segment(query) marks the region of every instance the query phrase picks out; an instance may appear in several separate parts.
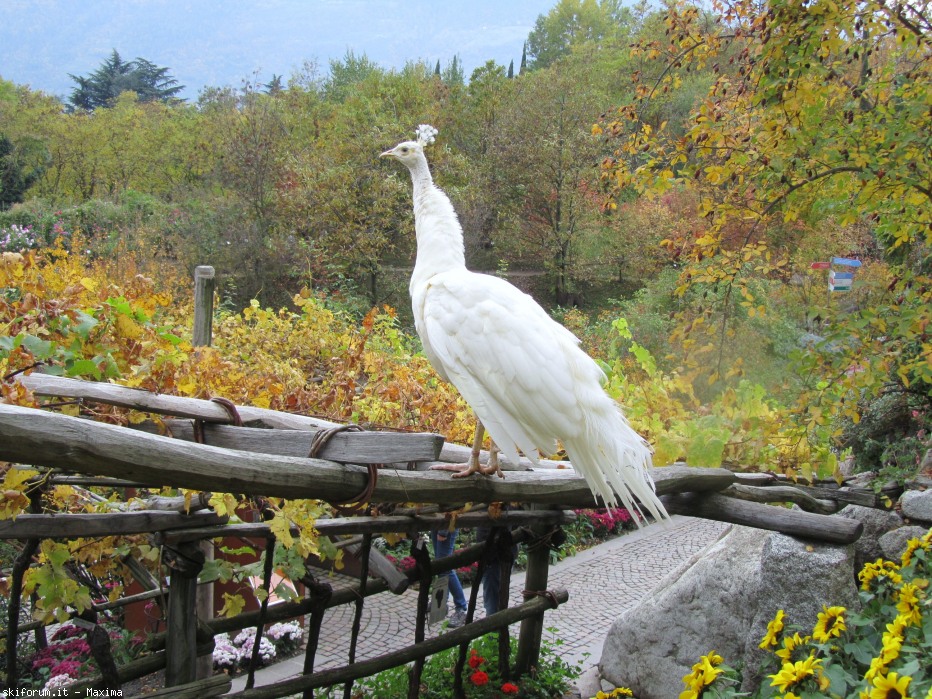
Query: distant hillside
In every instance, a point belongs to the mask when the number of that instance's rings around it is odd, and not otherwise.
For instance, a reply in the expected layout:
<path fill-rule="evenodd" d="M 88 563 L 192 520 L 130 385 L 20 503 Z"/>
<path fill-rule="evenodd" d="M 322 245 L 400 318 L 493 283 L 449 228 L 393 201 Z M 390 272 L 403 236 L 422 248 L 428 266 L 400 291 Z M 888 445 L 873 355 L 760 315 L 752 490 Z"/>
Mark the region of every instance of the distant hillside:
<path fill-rule="evenodd" d="M 520 62 L 522 46 L 538 15 L 547 12 L 556 0 L 521 0 L 505 3 L 486 0 L 448 3 L 390 0 L 256 0 L 247 4 L 212 0 L 106 0 L 78 3 L 71 0 L 6 0 L 0 4 L 0 77 L 57 95 L 68 95 L 73 85 L 67 74 L 85 75 L 95 69 L 114 47 L 128 60 L 140 56 L 167 68 L 186 88 L 183 96 L 193 100 L 203 86 L 237 85 L 256 74 L 265 82 L 275 73 L 286 78 L 306 60 L 317 60 L 325 72 L 330 59 L 343 57 L 349 48 L 387 67 L 402 67 L 406 61 L 420 59 L 445 64 L 458 54 L 465 65 L 467 78 L 473 69 L 491 58 L 507 67 L 509 61 Z"/>

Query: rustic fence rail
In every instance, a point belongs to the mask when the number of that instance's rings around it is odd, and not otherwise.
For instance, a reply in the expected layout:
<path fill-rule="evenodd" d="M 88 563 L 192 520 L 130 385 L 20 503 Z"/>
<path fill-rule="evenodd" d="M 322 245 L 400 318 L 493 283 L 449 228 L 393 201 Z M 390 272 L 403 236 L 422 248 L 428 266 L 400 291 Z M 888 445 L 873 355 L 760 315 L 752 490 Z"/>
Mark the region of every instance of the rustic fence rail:
<path fill-rule="evenodd" d="M 324 609 L 344 603 L 363 604 L 366 596 L 395 591 L 474 561 L 482 565 L 487 544 L 476 545 L 447 558 L 427 562 L 409 575 L 381 568 L 368 549 L 372 534 L 395 532 L 417 533 L 451 526 L 450 515 L 431 510 L 430 503 L 456 507 L 468 503 L 521 502 L 530 510 L 501 512 L 477 511 L 458 514 L 455 527 L 493 526 L 499 531 L 512 530 L 515 541 L 545 542 L 554 528 L 573 518 L 572 508 L 596 506 L 586 482 L 564 463 L 552 468 L 508 471 L 506 479 L 475 477 L 453 481 L 442 469 L 463 461 L 468 448 L 453 448 L 435 434 L 340 433 L 309 458 L 317 434 L 334 426 L 326 421 L 243 406 L 234 407 L 245 427 L 230 426 L 230 410 L 210 401 L 158 395 L 118 386 L 34 374 L 18 378 L 37 395 L 95 401 L 173 417 L 164 421 L 173 436 L 112 425 L 31 408 L 0 404 L 0 460 L 43 468 L 36 486 L 53 483 L 121 488 L 141 486 L 187 488 L 202 493 L 187 510 L 182 499 L 148 498 L 145 511 L 129 511 L 118 504 L 112 512 L 93 514 L 45 513 L 36 507 L 12 521 L 0 522 L 0 539 L 36 540 L 147 533 L 173 563 L 168 593 L 168 632 L 152 637 L 153 654 L 72 688 L 111 687 L 164 667 L 175 696 L 214 696 L 230 688 L 215 678 L 196 680 L 195 659 L 210 652 L 214 635 L 305 616 L 318 625 Z M 358 539 L 346 543 L 373 565 L 374 580 L 364 575 L 353 588 L 333 590 L 308 573 L 309 597 L 223 619 L 201 618 L 194 612 L 196 581 L 200 566 L 198 543 L 228 536 L 262 539 L 275 546 L 269 525 L 228 521 L 207 508 L 210 491 L 346 502 L 364 491 L 373 503 L 425 503 L 424 508 L 400 508 L 392 515 L 339 517 L 316 522 L 321 536 L 357 535 Z M 800 536 L 840 543 L 854 542 L 861 533 L 862 523 L 829 515 L 843 503 L 871 499 L 871 493 L 827 488 L 798 488 L 778 479 L 676 465 L 652 470 L 658 491 L 668 511 L 781 531 Z M 537 544 L 529 558 L 526 580 L 529 590 L 544 595 L 405 649 L 331 670 L 313 671 L 316 638 L 309 642 L 305 676 L 237 693 L 238 697 L 278 697 L 354 680 L 393 665 L 407 663 L 521 621 L 516 672 L 526 671 L 537 659 L 545 609 L 568 599 L 566 590 L 547 591 L 549 551 Z M 5 634 L 14 647 L 20 628 L 11 613 Z M 148 596 L 159 599 L 166 593 L 149 580 Z M 767 502 L 795 502 L 802 510 L 773 507 Z M 194 420 L 207 423 L 196 443 Z"/>

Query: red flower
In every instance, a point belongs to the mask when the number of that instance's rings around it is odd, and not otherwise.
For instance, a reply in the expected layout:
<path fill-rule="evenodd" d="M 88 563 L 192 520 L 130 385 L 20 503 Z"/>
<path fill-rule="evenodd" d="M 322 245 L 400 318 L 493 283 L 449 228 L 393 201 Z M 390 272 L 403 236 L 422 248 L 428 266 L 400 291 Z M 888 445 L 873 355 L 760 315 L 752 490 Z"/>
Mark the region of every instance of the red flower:
<path fill-rule="evenodd" d="M 489 682 L 489 678 L 488 674 L 482 671 L 476 671 L 470 676 L 470 680 L 473 684 L 477 686 L 481 686 L 485 685 Z"/>
<path fill-rule="evenodd" d="M 507 683 L 502 685 L 501 690 L 504 694 L 517 694 L 519 691 L 519 687 L 514 684 L 505 682 Z"/>
<path fill-rule="evenodd" d="M 468 663 L 470 667 L 474 669 L 478 668 L 481 664 L 485 662 L 485 659 L 478 655 L 478 653 L 475 648 L 471 649 L 470 657 Z"/>

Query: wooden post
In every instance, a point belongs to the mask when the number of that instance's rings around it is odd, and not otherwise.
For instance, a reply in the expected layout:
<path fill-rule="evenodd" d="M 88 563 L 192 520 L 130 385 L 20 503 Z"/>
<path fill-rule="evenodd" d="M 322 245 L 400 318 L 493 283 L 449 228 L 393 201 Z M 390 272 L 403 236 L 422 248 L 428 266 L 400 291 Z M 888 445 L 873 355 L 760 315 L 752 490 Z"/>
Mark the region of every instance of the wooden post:
<path fill-rule="evenodd" d="M 170 577 L 170 589 L 167 620 L 165 686 L 170 687 L 195 681 L 196 677 L 197 639 L 197 618 L 196 614 L 197 576 L 203 565 L 204 559 L 203 554 L 198 546 L 193 544 L 182 544 L 176 549 L 165 547 L 164 558 L 172 570 Z"/>
<path fill-rule="evenodd" d="M 212 325 L 215 284 L 215 269 L 211 266 L 199 266 L 195 268 L 194 321 L 192 343 L 195 347 L 202 346 L 210 346 L 212 341 Z M 196 609 L 198 618 L 208 624 L 214 615 L 214 584 L 210 583 L 196 588 Z M 196 677 L 200 679 L 211 677 L 213 670 L 212 656 L 203 656 L 196 661 Z M 200 546 L 206 562 L 212 560 L 214 554 L 212 542 L 204 541 Z"/>
<path fill-rule="evenodd" d="M 538 663 L 542 637 L 544 617 L 543 610 L 523 620 L 520 625 L 514 675 L 519 676 L 527 674 Z M 531 592 L 544 592 L 547 588 L 549 573 L 550 549 L 546 539 L 536 538 L 531 543 L 528 550 L 525 589 Z M 554 525 L 545 523 L 533 523 L 530 528 L 537 537 L 545 537 Z M 531 509 L 547 509 L 544 505 L 531 505 Z"/>
<path fill-rule="evenodd" d="M 211 266 L 198 266 L 195 270 L 195 290 L 194 299 L 195 309 L 192 345 L 197 346 L 210 346 L 212 337 L 212 324 L 215 283 L 215 269 Z"/>

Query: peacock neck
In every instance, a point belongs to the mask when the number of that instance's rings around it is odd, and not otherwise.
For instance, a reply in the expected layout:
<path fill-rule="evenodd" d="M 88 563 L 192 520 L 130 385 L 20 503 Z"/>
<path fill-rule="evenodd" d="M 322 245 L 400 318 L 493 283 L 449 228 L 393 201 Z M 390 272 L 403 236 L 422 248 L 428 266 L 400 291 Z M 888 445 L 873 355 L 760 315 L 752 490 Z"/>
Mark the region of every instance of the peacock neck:
<path fill-rule="evenodd" d="M 412 286 L 425 282 L 434 275 L 455 269 L 465 268 L 465 259 L 462 229 L 454 209 L 447 195 L 434 184 L 426 159 L 420 157 L 410 168 L 413 186 L 413 198 L 417 244 L 417 256 L 411 282 Z"/>

